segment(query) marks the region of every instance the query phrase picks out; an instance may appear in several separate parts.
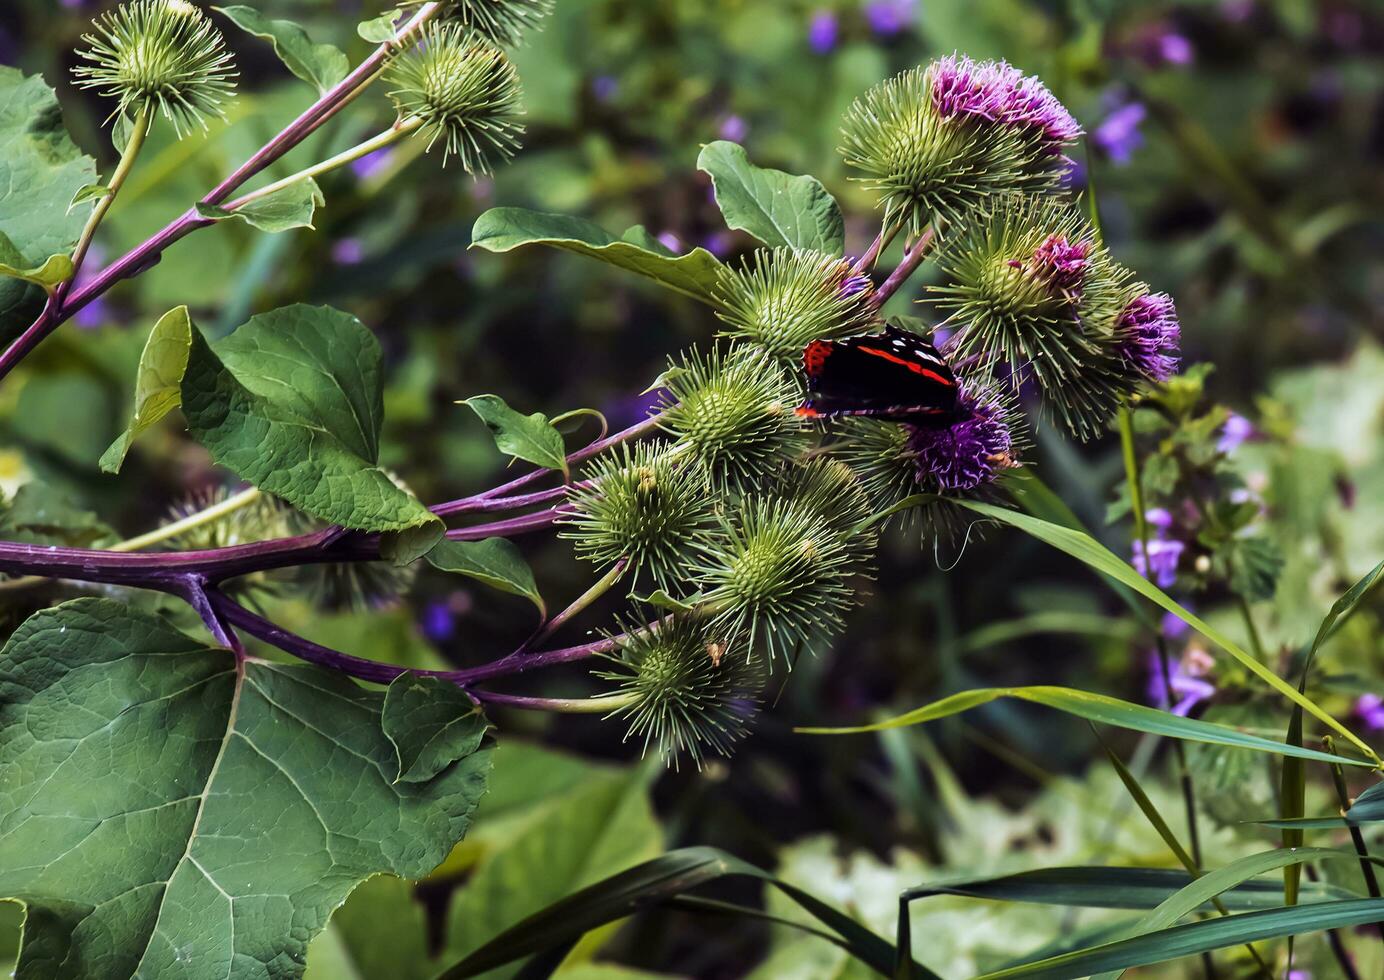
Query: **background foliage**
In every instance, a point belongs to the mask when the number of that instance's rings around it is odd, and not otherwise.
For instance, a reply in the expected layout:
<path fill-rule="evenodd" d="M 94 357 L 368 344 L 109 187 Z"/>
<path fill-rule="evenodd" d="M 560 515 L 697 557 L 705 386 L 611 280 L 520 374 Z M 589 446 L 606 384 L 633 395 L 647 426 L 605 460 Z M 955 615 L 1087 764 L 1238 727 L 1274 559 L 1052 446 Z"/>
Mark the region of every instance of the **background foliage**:
<path fill-rule="evenodd" d="M 1005 58 L 1044 79 L 1095 138 L 1084 164 L 1113 253 L 1179 302 L 1186 363 L 1205 363 L 1208 394 L 1250 421 L 1255 434 L 1232 455 L 1233 474 L 1261 501 L 1284 567 L 1253 608 L 1275 667 L 1310 639 L 1328 605 L 1384 555 L 1384 280 L 1379 261 L 1384 201 L 1384 17 L 1364 0 L 1222 0 L 1174 4 L 1084 0 L 884 0 L 811 4 L 746 0 L 560 0 L 553 16 L 514 56 L 525 85 L 528 135 L 515 163 L 477 181 L 404 150 L 382 171 L 329 174 L 316 228 L 268 236 L 230 220 L 204 231 L 55 335 L 0 394 L 0 489 L 40 479 L 131 535 L 218 481 L 208 454 L 174 425 L 153 426 L 115 480 L 96 464 L 130 417 L 131 378 L 153 321 L 180 303 L 214 336 L 265 310 L 298 301 L 349 309 L 382 346 L 386 417 L 377 456 L 426 501 L 484 488 L 500 474 L 490 434 L 458 400 L 489 390 L 529 412 L 596 406 L 618 427 L 634 421 L 667 355 L 715 329 L 701 305 L 559 251 L 468 252 L 474 219 L 492 205 L 579 214 L 613 230 L 631 226 L 727 257 L 752 244 L 725 227 L 697 161 L 699 145 L 724 137 L 748 146 L 757 164 L 820 177 L 849 214 L 868 214 L 871 199 L 846 177 L 835 148 L 841 110 L 876 80 L 945 52 Z M 504 739 L 469 838 L 419 886 L 373 878 L 339 911 L 313 951 L 309 976 L 426 976 L 563 895 L 673 846 L 713 844 L 769 868 L 891 935 L 898 891 L 933 880 L 1079 862 L 1167 866 L 1166 849 L 1124 798 L 1088 728 L 1073 718 L 1007 699 L 929 726 L 832 739 L 793 734 L 794 725 L 858 724 L 974 687 L 1069 684 L 1147 703 L 1149 633 L 1080 563 L 996 528 L 936 555 L 908 535 L 886 535 L 878 583 L 830 654 L 803 662 L 733 760 L 663 773 L 593 718 L 495 711 Z M 264 598 L 278 619 L 327 645 L 411 666 L 471 665 L 520 642 L 533 625 L 530 605 L 421 572 L 406 604 L 325 615 L 290 596 Z M 157 132 L 96 246 L 108 257 L 136 244 L 290 119 L 312 96 L 260 43 L 228 30 L 243 79 L 230 124 L 183 143 Z M 657 912 L 586 938 L 583 950 L 626 965 L 566 969 L 563 976 L 853 977 L 839 949 L 763 922 Z M 931 939 L 919 957 L 944 976 L 977 974 L 1109 915 L 936 897 L 916 907 Z M 1278 832 L 1242 823 L 1275 814 L 1271 757 L 1204 745 L 1191 752 L 1212 852 L 1228 857 L 1273 846 Z M 1038 472 L 1114 552 L 1128 554 L 1128 522 L 1106 523 L 1123 471 L 1113 438 L 1077 447 L 1048 424 L 1034 434 Z M 0 12 L 0 61 L 59 80 L 96 3 L 17 0 Z M 1322 652 L 1324 700 L 1340 718 L 1384 683 L 1384 607 L 1377 595 Z M 1222 660 L 1204 716 L 1280 739 L 1289 719 L 1285 703 L 1252 693 Z M 261 0 L 264 15 L 290 17 L 358 58 L 354 22 L 377 12 L 346 1 Z M 109 169 L 101 105 L 59 84 L 67 128 Z M 542 581 L 581 583 L 569 544 L 535 538 L 524 550 Z M 1228 594 L 1183 595 L 1212 624 L 1249 643 Z M 533 693 L 574 698 L 596 690 L 581 670 L 541 679 Z M 363 111 L 313 139 L 342 148 L 372 131 Z M 1161 810 L 1178 813 L 1165 750 L 1151 761 Z M 6 635 L 42 600 L 5 597 Z M 1302 943 L 1303 965 L 1332 976 L 1320 937 Z M 846 220 L 847 254 L 862 251 L 874 229 Z M 1308 813 L 1333 809 L 1328 792 L 1313 786 Z M 925 283 L 916 281 L 890 307 L 904 314 Z M 323 155 L 309 146 L 274 173 Z M 770 910 L 799 916 L 786 899 L 770 897 Z M 376 129 L 392 117 L 378 98 Z"/>

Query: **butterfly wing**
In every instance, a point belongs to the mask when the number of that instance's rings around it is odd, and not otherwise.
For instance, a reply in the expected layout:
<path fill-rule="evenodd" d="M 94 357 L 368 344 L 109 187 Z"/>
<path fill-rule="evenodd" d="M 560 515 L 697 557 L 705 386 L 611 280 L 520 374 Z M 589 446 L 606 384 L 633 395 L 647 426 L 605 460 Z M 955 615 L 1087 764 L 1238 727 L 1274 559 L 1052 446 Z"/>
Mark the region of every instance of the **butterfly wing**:
<path fill-rule="evenodd" d="M 840 342 L 814 341 L 804 350 L 804 365 L 810 398 L 798 413 L 810 417 L 858 415 L 925 425 L 949 425 L 957 416 L 958 381 L 935 347 L 919 336 L 890 326 L 884 334 L 852 338 Z"/>

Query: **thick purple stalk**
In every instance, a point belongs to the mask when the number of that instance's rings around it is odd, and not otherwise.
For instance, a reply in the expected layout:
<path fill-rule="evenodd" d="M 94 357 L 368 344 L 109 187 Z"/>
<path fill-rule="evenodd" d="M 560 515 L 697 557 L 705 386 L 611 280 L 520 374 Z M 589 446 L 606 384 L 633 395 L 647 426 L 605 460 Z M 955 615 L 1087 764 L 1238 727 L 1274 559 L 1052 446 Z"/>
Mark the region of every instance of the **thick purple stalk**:
<path fill-rule="evenodd" d="M 342 81 L 332 88 L 202 198 L 201 203 L 211 205 L 221 203 L 236 189 L 295 147 L 356 96 L 359 92 L 384 66 L 396 47 L 396 42 L 409 39 L 440 12 L 442 5 L 434 2 L 424 4 L 392 40 L 381 45 Z M 69 295 L 58 294 L 47 303 L 40 315 L 0 356 L 0 379 L 4 378 L 27 354 L 70 317 L 119 281 L 139 274 L 157 262 L 165 249 L 196 229 L 215 222 L 201 217 L 191 208 L 103 270 L 82 287 Z"/>
<path fill-rule="evenodd" d="M 876 306 L 881 307 L 903 284 L 917 269 L 927 254 L 934 237 L 934 230 L 929 227 L 906 253 L 900 263 L 875 293 L 873 299 Z"/>
<path fill-rule="evenodd" d="M 515 652 L 490 663 L 471 668 L 452 670 L 412 670 L 351 655 L 323 646 L 285 629 L 247 609 L 222 593 L 209 592 L 211 605 L 224 621 L 304 661 L 375 683 L 387 683 L 405 672 L 442 679 L 466 688 L 483 681 L 513 675 L 548 666 L 584 659 L 614 650 L 623 639 L 623 635 L 606 638 L 577 646 L 535 653 Z"/>

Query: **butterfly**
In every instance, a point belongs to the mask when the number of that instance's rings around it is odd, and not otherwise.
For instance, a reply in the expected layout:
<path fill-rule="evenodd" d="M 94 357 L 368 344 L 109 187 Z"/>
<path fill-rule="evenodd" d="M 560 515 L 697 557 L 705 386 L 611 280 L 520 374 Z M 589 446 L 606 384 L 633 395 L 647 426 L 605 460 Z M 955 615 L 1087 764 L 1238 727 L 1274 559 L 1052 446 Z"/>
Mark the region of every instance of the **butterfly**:
<path fill-rule="evenodd" d="M 931 428 L 945 428 L 968 415 L 958 400 L 959 387 L 956 377 L 936 348 L 917 334 L 889 325 L 883 334 L 856 337 L 841 341 L 813 340 L 803 351 L 803 366 L 807 378 L 808 400 L 795 411 L 802 417 L 865 416 Z"/>

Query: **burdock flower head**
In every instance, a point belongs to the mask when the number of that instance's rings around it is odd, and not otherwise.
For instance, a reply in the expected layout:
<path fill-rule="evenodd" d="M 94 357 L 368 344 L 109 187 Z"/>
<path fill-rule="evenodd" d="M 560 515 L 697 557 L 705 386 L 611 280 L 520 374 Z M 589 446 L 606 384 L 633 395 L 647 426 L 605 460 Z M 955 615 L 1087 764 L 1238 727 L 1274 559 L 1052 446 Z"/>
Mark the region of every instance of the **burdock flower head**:
<path fill-rule="evenodd" d="M 610 715 L 628 720 L 628 737 L 642 739 L 646 752 L 652 746 L 671 764 L 683 753 L 690 755 L 699 767 L 706 749 L 726 756 L 747 731 L 747 723 L 757 709 L 764 681 L 762 662 L 748 649 L 728 646 L 724 637 L 694 614 L 672 616 L 650 627 L 629 631 L 619 653 L 609 658 L 615 666 L 596 675 L 615 684 L 617 692 L 628 699 Z"/>
<path fill-rule="evenodd" d="M 726 350 L 716 349 L 705 355 L 691 353 L 664 373 L 665 398 L 659 417 L 660 424 L 719 484 L 745 489 L 779 472 L 806 448 L 808 432 L 792 408 L 802 399 L 799 387 L 783 366 L 759 349 L 739 343 Z"/>
<path fill-rule="evenodd" d="M 943 428 L 910 427 L 905 450 L 912 457 L 917 485 L 922 489 L 945 494 L 971 491 L 993 482 L 1000 473 L 1017 465 L 1018 442 L 1015 432 L 1019 417 L 995 391 L 976 385 L 960 397 L 968 417 Z"/>
<path fill-rule="evenodd" d="M 455 155 L 469 174 L 489 173 L 493 156 L 508 160 L 516 151 L 523 128 L 516 118 L 521 114 L 519 75 L 505 54 L 487 38 L 458 22 L 430 26 L 414 48 L 394 60 L 388 78 L 394 86 L 390 93 L 402 117 L 421 119 L 431 146 L 440 140 L 444 148 L 444 160 Z"/>
<path fill-rule="evenodd" d="M 1122 344 L 1134 331 L 1119 324 L 1136 290 L 1129 272 L 1112 259 L 1088 221 L 1060 200 L 1030 196 L 1006 198 L 994 211 L 984 214 L 944 243 L 937 260 L 943 281 L 932 288 L 939 305 L 958 332 L 952 344 L 959 353 L 1013 366 L 1016 378 L 1032 375 L 1073 433 L 1084 438 L 1096 433 L 1141 378 L 1129 370 Z"/>
<path fill-rule="evenodd" d="M 72 70 L 78 86 L 97 89 L 101 95 L 118 100 L 112 115 L 130 118 L 147 111 L 157 111 L 170 121 L 179 137 L 196 126 L 206 127 L 206 118 L 213 115 L 224 118 L 223 103 L 233 95 L 236 73 L 222 35 L 199 8 L 188 0 L 130 0 L 92 22 L 96 32 L 82 36 L 87 46 L 76 53 L 81 63 Z"/>
<path fill-rule="evenodd" d="M 660 587 L 670 588 L 691 557 L 693 546 L 709 529 L 715 510 L 715 496 L 708 492 L 708 477 L 701 462 L 689 454 L 674 454 L 666 443 L 646 442 L 601 456 L 589 467 L 586 480 L 574 486 L 570 494 L 572 512 L 561 520 L 566 526 L 560 535 L 574 540 L 574 548 L 580 556 L 605 565 L 627 557 L 633 573 L 648 572 Z"/>
<path fill-rule="evenodd" d="M 848 165 L 861 170 L 868 185 L 879 192 L 887 221 L 902 220 L 914 234 L 935 219 L 959 222 L 1000 193 L 1039 191 L 1053 185 L 1062 167 L 1062 150 L 1082 133 L 1068 112 L 1039 81 L 1002 62 L 979 62 L 953 55 L 903 73 L 872 88 L 853 104 L 844 118 L 842 151 Z"/>
<path fill-rule="evenodd" d="M 517 43 L 525 31 L 536 26 L 552 9 L 554 0 L 453 0 L 447 11 L 448 17 L 498 43 L 505 44 Z"/>
<path fill-rule="evenodd" d="M 1118 318 L 1116 335 L 1120 356 L 1133 371 L 1148 381 L 1161 382 L 1168 380 L 1178 369 L 1180 350 L 1180 327 L 1173 300 L 1168 294 L 1143 292 L 1130 301 Z"/>
<path fill-rule="evenodd" d="M 869 278 L 851 275 L 847 262 L 813 251 L 784 248 L 760 249 L 741 270 L 724 269 L 717 285 L 718 315 L 728 326 L 724 334 L 756 344 L 778 359 L 795 363 L 808 343 L 816 339 L 836 340 L 864 330 L 869 323 Z"/>

